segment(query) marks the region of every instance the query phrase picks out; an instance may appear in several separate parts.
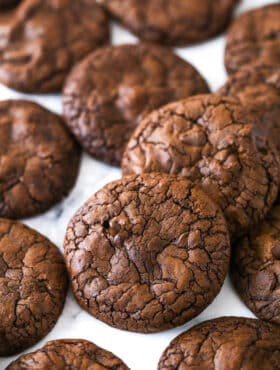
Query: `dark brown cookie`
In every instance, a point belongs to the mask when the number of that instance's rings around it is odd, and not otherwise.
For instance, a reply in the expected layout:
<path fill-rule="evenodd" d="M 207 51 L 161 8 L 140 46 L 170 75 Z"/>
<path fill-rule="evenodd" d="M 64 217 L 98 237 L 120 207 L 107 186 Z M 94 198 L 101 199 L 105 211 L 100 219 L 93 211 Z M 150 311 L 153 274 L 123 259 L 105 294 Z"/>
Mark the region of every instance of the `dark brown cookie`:
<path fill-rule="evenodd" d="M 80 150 L 73 138 L 67 131 L 61 118 L 34 103 L 20 100 L 1 101 L 0 104 L 0 181 L 0 217 L 21 218 L 31 216 L 43 212 L 59 201 L 67 194 L 74 184 L 78 173 L 80 158 Z"/>
<path fill-rule="evenodd" d="M 73 292 L 79 304 L 92 315 L 110 325 L 120 329 L 147 333 L 161 331 L 183 324 L 198 314 L 209 305 L 220 290 L 227 272 L 230 252 L 229 239 L 226 223 L 219 208 L 208 197 L 204 192 L 187 180 L 180 177 L 163 174 L 147 174 L 142 176 L 129 176 L 109 184 L 94 195 L 73 217 L 68 227 L 65 240 L 64 251 L 66 262 L 72 281 Z"/>
<path fill-rule="evenodd" d="M 1 38 L 0 49 L 0 82 L 12 88 L 26 92 L 46 93 L 60 90 L 67 74 L 73 65 L 90 52 L 106 43 L 109 38 L 108 20 L 104 10 L 93 0 L 23 0 L 16 9 L 0 15 Z"/>
<path fill-rule="evenodd" d="M 188 369 L 201 370 L 279 370 L 280 358 L 280 331 L 278 326 L 252 319 L 233 317 L 223 317 L 213 320 L 207 321 L 190 329 L 173 340 L 162 355 L 158 366 L 158 370 Z"/>
<path fill-rule="evenodd" d="M 266 135 L 270 136 L 280 153 L 280 71 L 280 67 L 272 66 L 260 66 L 253 66 L 245 67 L 240 71 L 230 77 L 227 82 L 218 92 L 218 94 L 235 97 L 245 106 L 258 114 L 260 118 L 260 124 Z"/>
<path fill-rule="evenodd" d="M 226 27 L 230 20 L 234 8 L 239 0 L 201 0 L 198 2 L 191 0 L 124 0 L 101 0 L 101 4 L 103 4 L 113 16 L 119 20 L 133 32 L 144 40 L 165 44 L 183 46 L 206 40 L 221 32 Z"/>
<path fill-rule="evenodd" d="M 232 267 L 232 279 L 235 286 L 242 299 L 245 303 L 254 313 L 259 318 L 280 324 L 280 201 L 279 199 L 269 213 L 266 220 L 247 236 L 237 242 L 234 251 Z"/>
<path fill-rule="evenodd" d="M 0 9 L 7 9 L 12 7 L 16 5 L 21 1 L 19 0 L 0 0 Z"/>
<path fill-rule="evenodd" d="M 83 147 L 93 156 L 104 161 L 119 166 L 123 152 L 124 147 L 136 126 L 146 113 L 167 103 L 201 93 L 209 92 L 208 86 L 196 69 L 167 49 L 153 45 L 140 44 L 136 45 L 125 45 L 100 49 L 78 64 L 69 76 L 64 89 L 64 115 L 67 123 Z"/>
<path fill-rule="evenodd" d="M 18 352 L 36 343 L 51 330 L 57 321 L 63 308 L 67 290 L 67 275 L 63 258 L 58 249 L 47 239 L 37 232 L 17 222 L 5 219 L 0 219 L 0 356 L 7 356 Z"/>
<path fill-rule="evenodd" d="M 274 65 L 280 68 L 280 3 L 278 3 L 252 10 L 243 14 L 235 20 L 228 32 L 225 56 L 225 64 L 229 73 L 233 73 L 237 71 L 242 67 L 247 66 L 252 64 L 257 65 Z"/>
<path fill-rule="evenodd" d="M 279 180 L 279 155 L 272 144 L 264 138 L 260 138 L 255 131 L 255 116 L 237 101 L 227 97 L 204 95 L 191 98 L 168 105 L 150 114 L 139 126 L 133 134 L 125 151 L 122 164 L 124 174 L 156 172 L 163 172 L 181 175 L 202 186 L 205 191 L 220 205 L 225 214 L 232 239 L 244 233 L 249 227 L 263 219 L 273 203 L 277 195 Z"/>
<path fill-rule="evenodd" d="M 63 339 L 46 342 L 45 346 L 35 352 L 23 355 L 7 367 L 7 370 L 86 370 L 130 370 L 118 357 L 88 341 L 80 339 Z"/>

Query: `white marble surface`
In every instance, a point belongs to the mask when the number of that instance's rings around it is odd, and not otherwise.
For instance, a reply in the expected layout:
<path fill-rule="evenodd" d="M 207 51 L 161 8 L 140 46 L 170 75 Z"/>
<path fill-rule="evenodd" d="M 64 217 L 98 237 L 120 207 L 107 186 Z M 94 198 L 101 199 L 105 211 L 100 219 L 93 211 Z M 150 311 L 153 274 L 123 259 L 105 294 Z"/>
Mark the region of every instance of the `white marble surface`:
<path fill-rule="evenodd" d="M 234 291 L 228 279 L 222 290 L 212 304 L 199 316 L 184 326 L 158 334 L 145 335 L 126 332 L 114 329 L 104 324 L 92 317 L 80 308 L 74 300 L 71 292 L 69 292 L 63 313 L 55 327 L 50 334 L 35 346 L 30 348 L 27 352 L 40 348 L 47 340 L 66 338 L 82 338 L 90 340 L 100 346 L 113 352 L 125 361 L 132 370 L 155 370 L 161 353 L 172 339 L 184 330 L 197 323 L 208 319 L 224 315 L 236 315 L 253 317 L 252 313 L 244 306 Z M 40 216 L 23 221 L 28 225 L 39 231 L 50 239 L 62 250 L 63 240 L 66 227 L 70 218 L 77 209 L 90 196 L 105 184 L 121 176 L 120 170 L 106 165 L 93 159 L 84 154 L 82 162 L 80 174 L 76 185 L 68 198 L 48 212 Z M 225 38 L 221 36 L 211 41 L 192 47 L 175 50 L 180 56 L 193 63 L 208 81 L 213 91 L 225 82 L 226 76 L 223 61 Z M 17 93 L 0 85 L 0 99 L 15 98 L 23 98 L 33 100 L 58 113 L 62 112 L 61 99 L 59 95 L 36 96 Z M 138 41 L 135 37 L 121 27 L 113 25 L 113 44 Z M 239 13 L 251 8 L 279 1 L 259 0 L 243 0 L 237 11 Z M 0 370 L 2 370 L 18 356 L 7 358 L 0 358 Z"/>

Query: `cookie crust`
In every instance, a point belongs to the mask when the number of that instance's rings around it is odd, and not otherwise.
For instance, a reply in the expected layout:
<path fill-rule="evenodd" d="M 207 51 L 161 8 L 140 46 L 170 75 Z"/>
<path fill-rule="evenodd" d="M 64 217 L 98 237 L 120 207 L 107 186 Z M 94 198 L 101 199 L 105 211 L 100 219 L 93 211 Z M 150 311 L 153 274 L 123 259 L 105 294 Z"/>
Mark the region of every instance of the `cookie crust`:
<path fill-rule="evenodd" d="M 67 291 L 67 273 L 63 258 L 56 246 L 43 236 L 37 232 L 20 223 L 6 219 L 0 219 L 0 356 L 8 356 L 19 352 L 35 344 L 46 335 L 47 335 L 56 323 L 62 311 Z"/>
<path fill-rule="evenodd" d="M 249 228 L 264 218 L 277 196 L 279 180 L 279 155 L 274 146 L 262 133 L 257 132 L 257 118 L 251 111 L 247 110 L 235 99 L 219 96 L 205 95 L 191 98 L 168 105 L 152 113 L 142 121 L 131 137 L 123 157 L 122 164 L 123 174 L 161 172 L 181 175 L 200 185 L 220 206 L 224 212 L 232 238 L 235 239 L 246 232 Z"/>
<path fill-rule="evenodd" d="M 64 246 L 64 253 L 67 266 L 70 275 L 75 298 L 82 307 L 98 319 L 116 328 L 132 331 L 147 333 L 162 331 L 183 324 L 198 314 L 209 305 L 220 290 L 227 272 L 230 252 L 229 239 L 226 223 L 219 208 L 198 188 L 188 181 L 180 177 L 163 174 L 147 174 L 127 177 L 107 185 L 93 196 L 73 217 L 67 229 Z"/>
<path fill-rule="evenodd" d="M 189 369 L 210 370 L 221 369 L 234 370 L 238 369 L 247 370 L 261 370 L 266 369 L 275 370 L 279 370 L 280 354 L 280 341 L 279 326 L 273 325 L 257 320 L 245 318 L 231 317 L 224 317 L 204 322 L 194 327 L 174 339 L 162 355 L 158 366 L 158 370 Z"/>
<path fill-rule="evenodd" d="M 0 56 L 0 81 L 11 88 L 28 93 L 41 93 L 58 92 L 61 88 L 66 76 L 72 67 L 76 63 L 92 51 L 108 42 L 109 38 L 109 29 L 107 16 L 103 9 L 93 0 L 23 0 L 18 7 L 0 15 L 0 24 L 4 31 L 1 35 Z M 77 23 L 77 13 L 80 17 Z"/>
<path fill-rule="evenodd" d="M 62 339 L 47 342 L 44 347 L 34 352 L 23 355 L 7 367 L 7 370 L 58 370 L 86 370 L 90 369 L 103 370 L 130 370 L 118 357 L 88 341 L 80 339 Z"/>
<path fill-rule="evenodd" d="M 230 74 L 236 72 L 242 68 L 249 65 L 273 65 L 279 68 L 280 66 L 280 6 L 279 2 L 274 4 L 270 5 L 254 9 L 254 10 L 244 13 L 233 22 L 228 32 L 226 49 L 225 54 L 225 63 L 227 70 Z"/>
<path fill-rule="evenodd" d="M 224 30 L 231 18 L 233 10 L 239 0 L 218 0 L 214 1 L 208 0 L 201 0 L 197 3 L 191 0 L 143 0 L 140 2 L 137 0 L 101 0 L 101 4 L 105 6 L 110 13 L 143 40 L 161 43 L 161 44 L 183 46 L 206 40 L 214 36 Z"/>
<path fill-rule="evenodd" d="M 171 50 L 158 46 L 141 43 L 136 45 L 126 45 L 105 47 L 96 51 L 75 67 L 68 78 L 64 88 L 63 100 L 64 104 L 64 117 L 70 129 L 87 152 L 96 158 L 114 165 L 120 165 L 123 150 L 133 131 L 144 116 L 149 112 L 167 103 L 194 95 L 210 92 L 207 83 L 195 68 L 177 56 Z"/>

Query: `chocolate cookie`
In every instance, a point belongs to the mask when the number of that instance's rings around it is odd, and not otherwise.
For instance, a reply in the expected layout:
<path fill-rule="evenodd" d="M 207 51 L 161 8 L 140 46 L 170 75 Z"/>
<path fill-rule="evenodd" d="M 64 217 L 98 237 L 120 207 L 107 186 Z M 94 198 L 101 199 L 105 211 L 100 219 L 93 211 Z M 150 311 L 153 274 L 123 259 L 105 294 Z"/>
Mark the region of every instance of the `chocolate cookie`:
<path fill-rule="evenodd" d="M 21 1 L 19 0 L 0 0 L 0 9 L 5 9 L 10 8 L 16 5 Z"/>
<path fill-rule="evenodd" d="M 124 147 L 136 126 L 146 113 L 167 103 L 201 93 L 209 92 L 208 86 L 196 69 L 167 49 L 153 45 L 140 44 L 107 47 L 96 51 L 74 68 L 67 81 L 64 90 L 64 115 L 69 127 L 73 132 L 83 147 L 93 156 L 104 161 L 119 166 L 123 152 Z"/>
<path fill-rule="evenodd" d="M 66 195 L 75 183 L 79 167 L 80 157 L 80 150 L 71 136 L 67 131 L 60 117 L 33 103 L 20 100 L 1 101 L 0 104 L 0 181 L 0 217 L 21 218 L 31 216 L 47 210 Z"/>
<path fill-rule="evenodd" d="M 226 223 L 220 210 L 208 197 L 204 192 L 187 180 L 180 177 L 163 174 L 148 174 L 141 176 L 129 176 L 107 185 L 93 196 L 73 217 L 68 227 L 65 240 L 64 251 L 66 262 L 72 281 L 73 292 L 79 304 L 95 317 L 116 328 L 144 333 L 157 332 L 183 324 L 198 314 L 209 305 L 220 290 L 227 272 L 230 252 L 229 240 Z"/>
<path fill-rule="evenodd" d="M 280 152 L 280 73 L 280 67 L 272 66 L 253 66 L 245 67 L 240 71 L 230 77 L 226 84 L 217 93 L 226 96 L 232 96 L 239 99 L 242 104 L 256 113 L 260 118 L 260 124 L 266 135 L 269 135 Z"/>
<path fill-rule="evenodd" d="M 201 0 L 197 3 L 192 0 L 141 0 L 99 0 L 103 4 L 111 14 L 142 39 L 149 41 L 158 42 L 163 44 L 183 46 L 206 40 L 221 32 L 225 28 L 229 22 L 234 8 L 239 0 Z"/>
<path fill-rule="evenodd" d="M 67 274 L 63 259 L 58 249 L 47 239 L 37 232 L 17 222 L 5 219 L 0 219 L 0 356 L 6 356 L 14 354 L 35 344 L 51 330 L 57 321 L 63 308 L 67 290 Z"/>
<path fill-rule="evenodd" d="M 1 39 L 0 50 L 0 82 L 12 88 L 26 92 L 46 93 L 60 90 L 65 78 L 72 66 L 90 52 L 106 43 L 109 38 L 108 20 L 104 11 L 95 1 L 89 0 L 22 0 L 20 4 L 16 9 L 4 14 L 0 14 Z"/>
<path fill-rule="evenodd" d="M 280 356 L 280 333 L 279 326 L 252 319 L 232 317 L 224 317 L 213 320 L 207 321 L 190 329 L 173 340 L 162 355 L 158 366 L 158 370 L 188 369 L 211 370 L 215 370 L 219 369 L 224 370 L 279 370 Z"/>
<path fill-rule="evenodd" d="M 272 205 L 277 195 L 279 180 L 279 156 L 274 147 L 265 137 L 261 138 L 255 130 L 256 118 L 251 112 L 246 110 L 239 102 L 233 99 L 219 96 L 204 95 L 191 98 L 168 105 L 150 114 L 139 126 L 133 134 L 125 151 L 122 164 L 124 174 L 156 172 L 163 172 L 181 175 L 200 185 L 220 206 L 224 212 L 233 239 L 244 233 L 249 227 L 263 219 L 265 215 Z"/>
<path fill-rule="evenodd" d="M 252 10 L 243 14 L 234 21 L 228 32 L 225 56 L 225 64 L 229 73 L 233 73 L 237 71 L 242 67 L 247 66 L 252 64 L 257 65 L 274 65 L 280 68 L 280 2 Z"/>
<path fill-rule="evenodd" d="M 245 303 L 254 313 L 259 318 L 280 324 L 280 200 L 278 200 L 268 215 L 267 219 L 256 229 L 247 236 L 237 242 L 234 250 L 234 254 L 232 266 L 232 279 L 235 286 L 242 299 Z"/>
<path fill-rule="evenodd" d="M 74 370 L 130 370 L 118 357 L 88 341 L 79 339 L 61 339 L 47 342 L 44 347 L 34 352 L 23 355 L 7 367 L 7 370 L 65 370 L 69 369 Z"/>

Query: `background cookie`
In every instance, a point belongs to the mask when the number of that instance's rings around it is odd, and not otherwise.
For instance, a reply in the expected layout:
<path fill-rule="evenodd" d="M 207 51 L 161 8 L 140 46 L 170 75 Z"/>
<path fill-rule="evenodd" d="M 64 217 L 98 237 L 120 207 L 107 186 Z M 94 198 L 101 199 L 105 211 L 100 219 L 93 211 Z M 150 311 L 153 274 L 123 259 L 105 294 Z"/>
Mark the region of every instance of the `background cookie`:
<path fill-rule="evenodd" d="M 242 299 L 246 304 L 259 318 L 280 324 L 280 224 L 280 202 L 279 199 L 269 213 L 266 219 L 257 229 L 253 231 L 247 236 L 237 242 L 234 251 L 232 267 L 232 279 L 235 286 Z"/>
<path fill-rule="evenodd" d="M 0 9 L 4 9 L 9 8 L 19 3 L 21 1 L 19 0 L 0 0 Z"/>
<path fill-rule="evenodd" d="M 222 31 L 231 19 L 232 11 L 239 0 L 201 0 L 197 3 L 192 0 L 170 0 L 167 2 L 163 0 L 101 0 L 101 2 L 109 11 L 115 17 L 142 39 L 150 41 L 173 45 L 186 45 L 205 40 L 213 36 Z"/>
<path fill-rule="evenodd" d="M 0 150 L 0 216 L 12 218 L 21 218 L 31 216 L 44 211 L 48 209 L 67 194 L 74 184 L 79 168 L 80 150 L 72 137 L 67 131 L 60 117 L 33 103 L 20 100 L 0 101 L 0 139 L 1 143 Z"/>
<path fill-rule="evenodd" d="M 124 174 L 156 172 L 163 172 L 181 175 L 200 185 L 220 206 L 224 212 L 232 238 L 235 238 L 245 232 L 249 227 L 263 218 L 273 203 L 277 195 L 279 179 L 279 157 L 271 143 L 255 134 L 256 117 L 233 99 L 209 95 L 204 95 L 191 98 L 168 105 L 152 113 L 140 124 L 131 137 L 123 157 L 122 166 Z"/>
<path fill-rule="evenodd" d="M 218 94 L 235 97 L 245 106 L 258 114 L 260 121 L 261 128 L 274 142 L 280 152 L 280 71 L 280 67 L 272 66 L 260 66 L 253 66 L 245 67 L 240 71 L 230 77 L 227 82 L 218 92 Z"/>
<path fill-rule="evenodd" d="M 280 334 L 278 326 L 269 324 L 258 320 L 244 318 L 225 317 L 208 321 L 194 327 L 174 339 L 162 355 L 157 370 L 187 369 L 211 370 L 220 369 L 235 370 L 239 369 L 246 370 L 278 370 L 280 361 Z"/>
<path fill-rule="evenodd" d="M 100 49 L 78 64 L 68 78 L 64 91 L 64 115 L 67 123 L 82 145 L 91 155 L 106 162 L 116 165 L 120 164 L 125 144 L 144 114 L 167 103 L 201 93 L 208 93 L 209 89 L 205 81 L 195 68 L 177 56 L 171 50 L 152 45 L 139 44 L 135 45 L 124 45 Z"/>
<path fill-rule="evenodd" d="M 90 369 L 95 370 L 128 370 L 128 368 L 121 360 L 111 353 L 103 349 L 88 341 L 79 339 L 61 339 L 47 342 L 44 347 L 32 353 L 29 353 L 20 357 L 8 366 L 7 370 L 58 370 L 70 369 L 75 370 L 86 370 Z"/>
<path fill-rule="evenodd" d="M 146 174 L 148 175 L 127 177 L 107 185 L 93 196 L 73 217 L 68 227 L 64 245 L 65 258 L 72 281 L 72 287 L 78 303 L 95 317 L 116 328 L 146 333 L 164 330 L 183 324 L 198 314 L 209 305 L 220 290 L 227 272 L 230 250 L 228 234 L 226 224 L 219 208 L 198 188 L 184 178 L 162 174 Z"/>
<path fill-rule="evenodd" d="M 228 32 L 225 56 L 225 65 L 229 73 L 237 72 L 242 67 L 252 64 L 273 65 L 280 67 L 280 40 L 279 36 L 280 30 L 280 3 L 279 3 L 255 9 L 245 13 L 235 20 Z"/>
<path fill-rule="evenodd" d="M 63 259 L 58 249 L 47 239 L 37 232 L 19 223 L 5 219 L 0 219 L 0 356 L 7 356 L 18 352 L 36 343 L 52 329 L 58 319 L 63 308 L 67 290 L 67 275 Z"/>
<path fill-rule="evenodd" d="M 60 89 L 68 72 L 75 63 L 96 48 L 105 44 L 109 38 L 109 31 L 107 17 L 104 11 L 94 1 L 88 0 L 23 0 L 17 8 L 9 13 L 0 14 L 0 25 L 4 30 L 1 35 L 0 56 L 0 82 L 10 87 L 21 91 L 42 93 L 56 91 Z M 77 14 L 80 20 L 77 21 Z"/>

